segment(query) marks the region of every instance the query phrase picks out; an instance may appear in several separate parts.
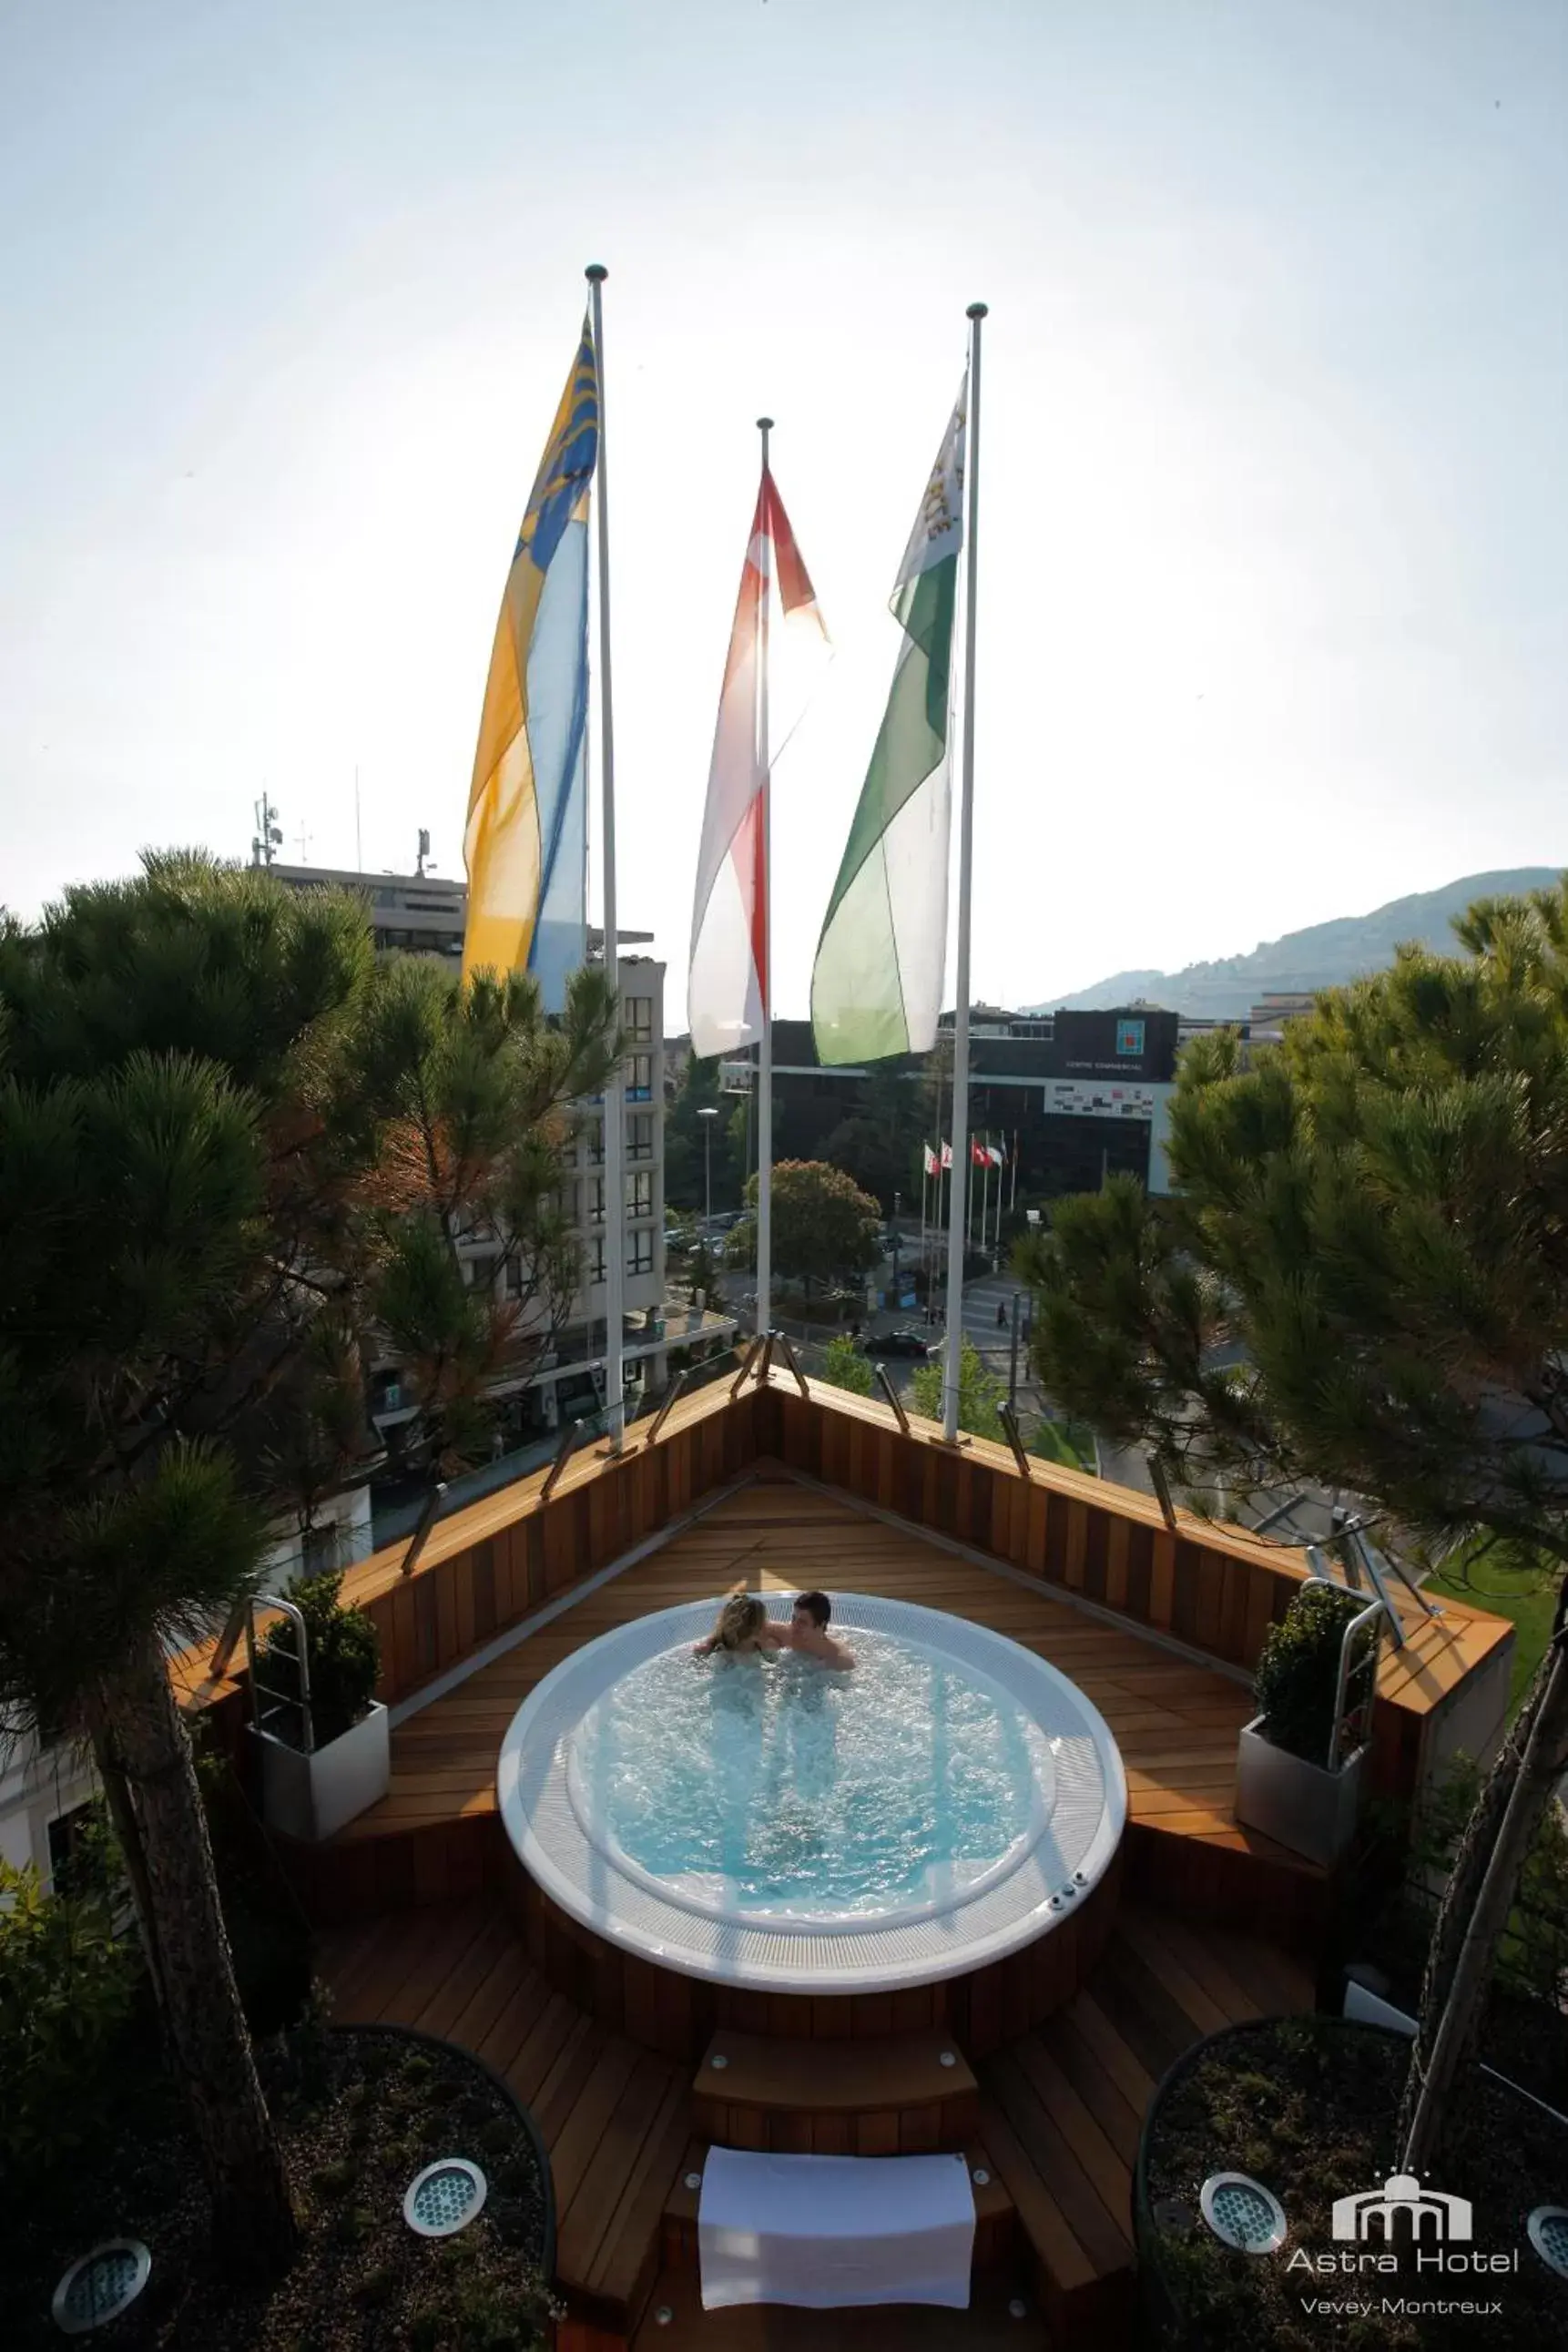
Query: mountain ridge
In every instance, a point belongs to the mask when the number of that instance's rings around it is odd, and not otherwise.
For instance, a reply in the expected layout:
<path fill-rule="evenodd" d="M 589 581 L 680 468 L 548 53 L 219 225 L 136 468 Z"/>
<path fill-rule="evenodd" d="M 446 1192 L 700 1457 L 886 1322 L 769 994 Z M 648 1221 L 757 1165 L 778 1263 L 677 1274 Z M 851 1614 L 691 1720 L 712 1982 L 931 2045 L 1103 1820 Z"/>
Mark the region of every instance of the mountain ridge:
<path fill-rule="evenodd" d="M 1441 952 L 1455 948 L 1449 921 L 1479 898 L 1520 895 L 1557 883 L 1561 868 L 1544 866 L 1500 870 L 1465 877 L 1432 891 L 1405 896 L 1361 916 L 1334 919 L 1260 944 L 1249 953 L 1194 963 L 1173 973 L 1150 969 L 1120 971 L 1085 989 L 1021 1009 L 1030 1012 L 1116 1009 L 1141 1001 L 1193 1016 L 1220 1019 L 1245 1017 L 1264 994 L 1331 988 L 1389 965 L 1398 944 L 1415 940 Z"/>

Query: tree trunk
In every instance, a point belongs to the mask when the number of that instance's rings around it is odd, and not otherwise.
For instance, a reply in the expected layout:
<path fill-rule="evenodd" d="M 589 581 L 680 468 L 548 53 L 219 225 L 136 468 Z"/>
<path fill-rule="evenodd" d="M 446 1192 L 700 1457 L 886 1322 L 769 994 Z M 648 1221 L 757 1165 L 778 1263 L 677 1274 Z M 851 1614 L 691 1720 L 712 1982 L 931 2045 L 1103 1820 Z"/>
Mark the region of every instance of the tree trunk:
<path fill-rule="evenodd" d="M 1438 1910 L 1422 1990 L 1420 2022 L 1402 2101 L 1398 2127 L 1402 2170 L 1421 2175 L 1442 2147 L 1455 2095 L 1475 2057 L 1497 1955 L 1524 1866 L 1568 1758 L 1568 1658 L 1560 1641 L 1554 1641 L 1468 1820 Z"/>
<path fill-rule="evenodd" d="M 95 1760 L 115 1837 L 125 1869 L 154 1997 L 161 2015 L 164 2009 L 162 1960 L 140 1827 L 126 1778 L 106 1727 L 100 1721 L 94 1728 L 93 1741 Z"/>
<path fill-rule="evenodd" d="M 219 1904 L 206 1822 L 187 1738 L 157 1643 L 150 1638 L 140 1643 L 126 1669 L 99 1693 L 101 1723 L 135 1798 L 172 2059 L 188 2095 L 211 2199 L 215 2242 L 224 2264 L 259 2281 L 279 2274 L 292 2259 L 298 2237 L 280 2153 L 256 2072 Z"/>

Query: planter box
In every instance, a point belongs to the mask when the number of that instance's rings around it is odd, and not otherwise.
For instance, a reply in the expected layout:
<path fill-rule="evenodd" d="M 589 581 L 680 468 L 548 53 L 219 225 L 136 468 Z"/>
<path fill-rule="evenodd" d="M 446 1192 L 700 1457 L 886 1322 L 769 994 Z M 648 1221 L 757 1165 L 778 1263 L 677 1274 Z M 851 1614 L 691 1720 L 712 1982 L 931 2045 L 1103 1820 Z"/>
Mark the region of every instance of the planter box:
<path fill-rule="evenodd" d="M 1360 1748 L 1334 1773 L 1271 1743 L 1263 1734 L 1261 1716 L 1244 1727 L 1239 1735 L 1236 1798 L 1237 1820 L 1324 1866 L 1331 1865 L 1349 1844 L 1356 1825 L 1365 1748 Z"/>
<path fill-rule="evenodd" d="M 302 1842 L 322 1842 L 387 1793 L 390 1780 L 390 1727 L 386 1706 L 374 1702 L 367 1715 L 344 1733 L 309 1756 L 265 1730 L 250 1729 L 260 1749 L 262 1807 L 268 1824 Z"/>

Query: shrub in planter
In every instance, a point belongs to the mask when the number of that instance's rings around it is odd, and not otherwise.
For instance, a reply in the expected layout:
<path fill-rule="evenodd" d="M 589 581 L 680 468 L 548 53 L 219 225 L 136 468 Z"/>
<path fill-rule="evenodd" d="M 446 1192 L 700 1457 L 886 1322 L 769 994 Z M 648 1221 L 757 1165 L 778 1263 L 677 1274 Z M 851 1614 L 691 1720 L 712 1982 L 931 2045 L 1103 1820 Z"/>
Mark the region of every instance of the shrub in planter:
<path fill-rule="evenodd" d="M 1293 1598 L 1284 1620 L 1269 1628 L 1262 1645 L 1255 1675 L 1255 1695 L 1266 1738 L 1275 1746 L 1321 1767 L 1327 1763 L 1342 1645 L 1345 1626 L 1367 1604 L 1362 1597 L 1321 1583 L 1305 1584 Z"/>
<path fill-rule="evenodd" d="M 1362 1763 L 1371 1709 L 1370 1676 L 1362 1673 L 1363 1689 L 1332 1769 L 1329 1764 L 1340 1658 L 1346 1625 L 1367 1605 L 1360 1597 L 1326 1583 L 1310 1582 L 1299 1589 L 1282 1622 L 1271 1628 L 1263 1644 L 1254 1682 L 1259 1714 L 1239 1736 L 1236 1802 L 1237 1820 L 1325 1866 L 1333 1865 L 1352 1842 L 1357 1823 Z M 1369 1626 L 1359 1659 L 1352 1657 L 1352 1669 L 1375 1659 L 1374 1626 Z"/>
<path fill-rule="evenodd" d="M 362 1610 L 339 1606 L 343 1573 L 334 1570 L 298 1581 L 288 1595 L 304 1618 L 314 1743 L 319 1748 L 347 1731 L 367 1713 L 373 1702 L 379 1664 L 377 1634 L 372 1620 Z M 286 1619 L 270 1628 L 265 1648 L 267 1680 L 286 1692 L 300 1690 L 294 1624 Z"/>

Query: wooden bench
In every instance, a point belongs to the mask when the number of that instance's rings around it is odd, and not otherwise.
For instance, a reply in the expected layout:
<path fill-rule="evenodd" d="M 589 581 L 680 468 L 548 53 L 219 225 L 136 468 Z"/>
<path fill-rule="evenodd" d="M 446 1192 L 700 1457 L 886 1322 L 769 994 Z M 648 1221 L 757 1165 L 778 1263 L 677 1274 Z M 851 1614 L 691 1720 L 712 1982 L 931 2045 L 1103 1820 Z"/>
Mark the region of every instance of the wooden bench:
<path fill-rule="evenodd" d="M 965 2147 L 975 2205 L 976 2225 L 973 2263 L 976 2274 L 988 2274 L 1014 2263 L 1020 2249 L 1016 2212 L 1010 2194 L 984 2145 L 977 2140 Z M 698 2220 L 701 2178 L 708 2145 L 694 2137 L 689 2144 L 665 2203 L 662 2244 L 664 2271 L 695 2270 L 699 2265 Z"/>

